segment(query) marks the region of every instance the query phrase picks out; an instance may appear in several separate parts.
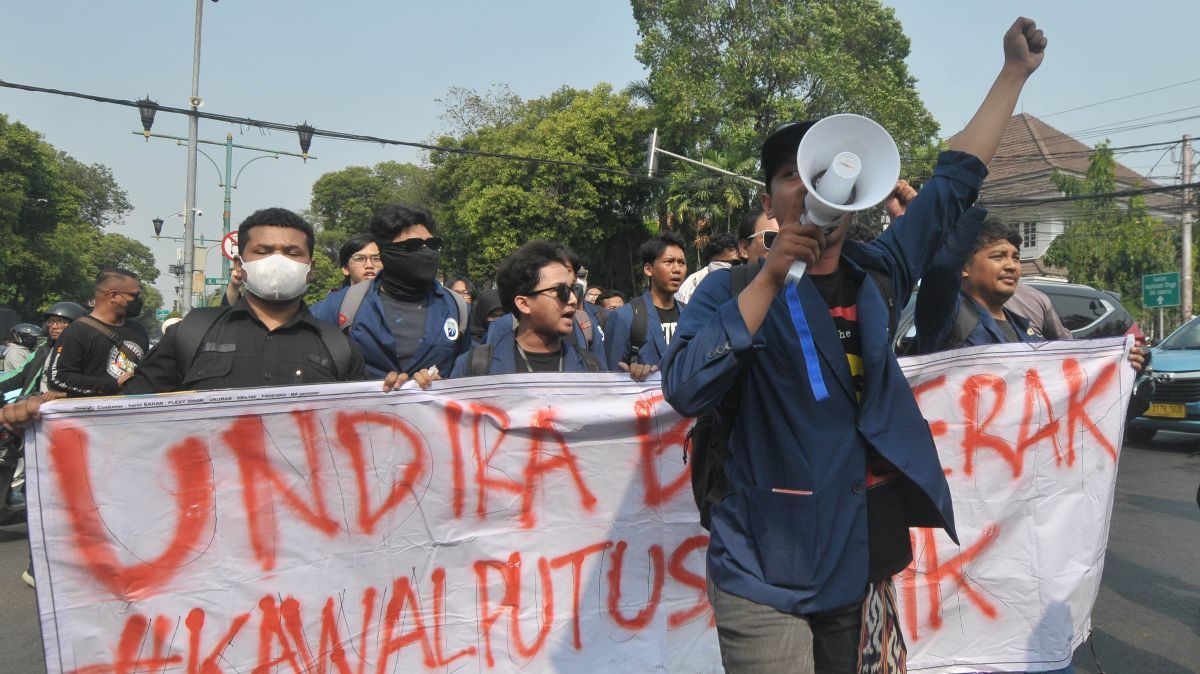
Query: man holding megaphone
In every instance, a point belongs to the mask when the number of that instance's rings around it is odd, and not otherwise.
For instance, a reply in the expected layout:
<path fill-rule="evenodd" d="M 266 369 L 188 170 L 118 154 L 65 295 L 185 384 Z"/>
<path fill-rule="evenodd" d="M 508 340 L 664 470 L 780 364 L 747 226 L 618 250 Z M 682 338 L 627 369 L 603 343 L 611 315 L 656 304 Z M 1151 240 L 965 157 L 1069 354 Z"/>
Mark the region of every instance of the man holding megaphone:
<path fill-rule="evenodd" d="M 894 225 L 868 244 L 845 239 L 849 213 L 884 201 L 896 186 L 899 159 L 889 135 L 875 123 L 850 114 L 786 125 L 765 140 L 761 157 L 766 186 L 762 207 L 781 225 L 757 274 L 714 270 L 695 291 L 662 364 L 665 397 L 682 415 L 716 417 L 709 433 L 692 441 L 693 488 L 711 534 L 707 563 L 709 596 L 715 612 L 723 663 L 730 672 L 903 672 L 906 655 L 890 577 L 912 562 L 908 527 L 941 527 L 956 540 L 950 495 L 930 433 L 890 347 L 897 298 L 907 298 L 960 214 L 973 203 L 1025 82 L 1041 63 L 1047 39 L 1031 20 L 1019 18 L 1003 37 L 1004 65 L 977 113 L 941 156 L 931 178 Z"/>

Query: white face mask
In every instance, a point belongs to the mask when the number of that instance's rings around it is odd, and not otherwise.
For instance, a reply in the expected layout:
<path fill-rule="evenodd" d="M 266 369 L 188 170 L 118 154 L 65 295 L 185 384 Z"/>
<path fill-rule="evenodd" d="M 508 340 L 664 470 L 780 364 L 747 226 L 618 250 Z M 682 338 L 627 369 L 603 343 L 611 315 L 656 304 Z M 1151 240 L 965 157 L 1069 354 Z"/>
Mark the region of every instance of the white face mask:
<path fill-rule="evenodd" d="M 242 260 L 244 283 L 246 290 L 261 299 L 277 301 L 292 300 L 304 294 L 308 286 L 308 274 L 312 265 L 299 262 L 277 253 L 261 259 L 252 261 Z"/>

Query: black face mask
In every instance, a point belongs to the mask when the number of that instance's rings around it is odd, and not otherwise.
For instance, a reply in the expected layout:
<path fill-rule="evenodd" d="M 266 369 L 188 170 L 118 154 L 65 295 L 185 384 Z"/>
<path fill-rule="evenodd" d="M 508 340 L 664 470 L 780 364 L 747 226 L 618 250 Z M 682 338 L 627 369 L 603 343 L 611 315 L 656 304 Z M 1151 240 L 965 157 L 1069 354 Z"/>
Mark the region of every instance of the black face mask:
<path fill-rule="evenodd" d="M 389 295 L 398 299 L 414 301 L 427 297 L 433 286 L 439 266 L 439 252 L 427 247 L 412 251 L 398 244 L 385 244 L 379 248 L 383 266 L 381 281 L 384 291 Z"/>
<path fill-rule="evenodd" d="M 130 302 L 125 305 L 125 318 L 135 318 L 140 314 L 144 306 L 145 297 L 139 295 L 136 300 Z"/>

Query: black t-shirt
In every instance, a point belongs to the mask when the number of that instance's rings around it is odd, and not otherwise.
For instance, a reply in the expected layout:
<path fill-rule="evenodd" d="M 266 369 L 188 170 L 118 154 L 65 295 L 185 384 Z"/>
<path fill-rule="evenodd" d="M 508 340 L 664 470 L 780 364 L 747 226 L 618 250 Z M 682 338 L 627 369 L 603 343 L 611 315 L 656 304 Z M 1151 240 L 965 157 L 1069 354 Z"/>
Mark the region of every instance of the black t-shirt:
<path fill-rule="evenodd" d="M 866 478 L 868 517 L 869 577 L 873 580 L 888 578 L 905 568 L 912 560 L 911 545 L 905 515 L 902 473 L 871 448 L 868 452 Z M 857 400 L 861 402 L 865 389 L 861 336 L 857 313 L 857 295 L 860 284 L 840 267 L 835 272 L 827 275 L 809 275 L 812 281 L 826 302 L 845 351 L 854 384 Z"/>
<path fill-rule="evenodd" d="M 107 330 L 102 332 L 83 320 L 75 320 L 65 329 L 51 351 L 44 375 L 51 390 L 62 391 L 73 397 L 116 394 L 118 390 L 117 380 L 125 374 L 135 371 L 148 350 L 148 334 L 137 321 L 127 320 L 121 325 L 109 325 L 96 321 Z M 111 330 L 112 340 L 106 333 Z"/>
<path fill-rule="evenodd" d="M 669 345 L 675 332 L 680 314 L 679 303 L 675 302 L 670 309 L 665 309 L 655 306 L 665 342 Z"/>
<path fill-rule="evenodd" d="M 546 353 L 524 351 L 514 343 L 514 362 L 518 370 L 523 369 L 527 372 L 561 372 L 563 368 L 563 354 L 561 344 L 557 351 Z"/>

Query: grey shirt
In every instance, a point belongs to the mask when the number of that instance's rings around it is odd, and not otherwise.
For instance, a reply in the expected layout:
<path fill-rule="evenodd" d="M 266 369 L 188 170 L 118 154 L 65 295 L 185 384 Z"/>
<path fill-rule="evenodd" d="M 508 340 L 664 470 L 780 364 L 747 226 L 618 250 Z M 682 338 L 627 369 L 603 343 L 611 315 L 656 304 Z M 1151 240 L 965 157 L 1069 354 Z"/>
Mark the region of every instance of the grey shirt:
<path fill-rule="evenodd" d="M 1035 333 L 1047 340 L 1069 340 L 1073 339 L 1071 332 L 1065 328 L 1054 309 L 1050 299 L 1044 292 L 1024 283 L 1018 283 L 1016 293 L 1005 303 L 1005 307 L 1014 313 L 1027 319 Z"/>
<path fill-rule="evenodd" d="M 408 302 L 395 299 L 380 291 L 379 295 L 384 314 L 396 345 L 397 362 L 406 367 L 417 350 L 424 335 L 428 309 L 427 300 L 423 299 L 417 302 Z"/>

